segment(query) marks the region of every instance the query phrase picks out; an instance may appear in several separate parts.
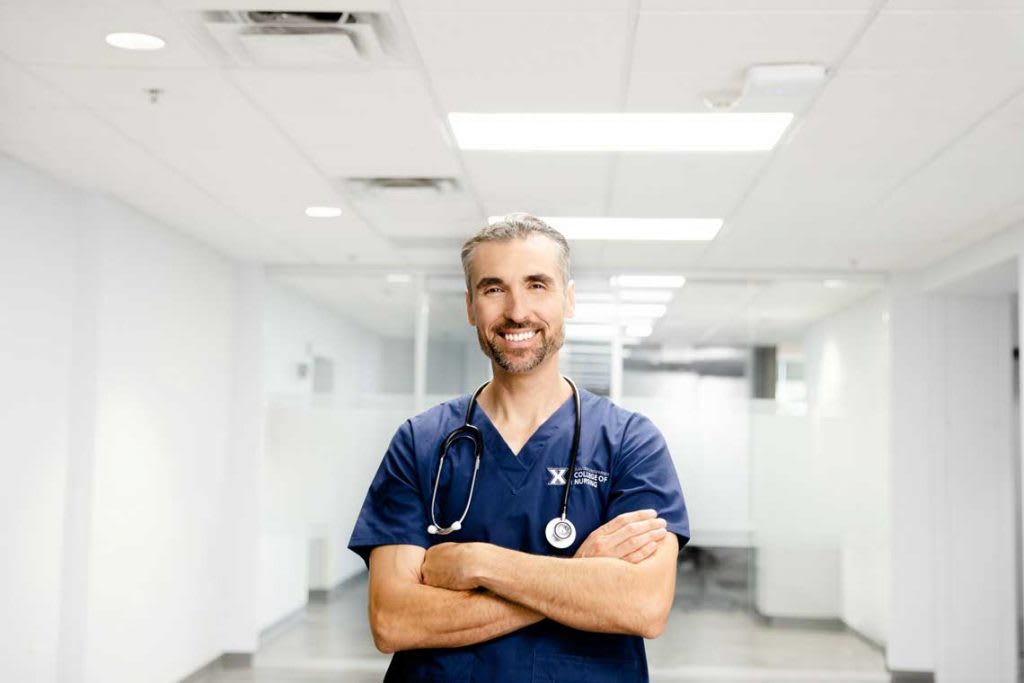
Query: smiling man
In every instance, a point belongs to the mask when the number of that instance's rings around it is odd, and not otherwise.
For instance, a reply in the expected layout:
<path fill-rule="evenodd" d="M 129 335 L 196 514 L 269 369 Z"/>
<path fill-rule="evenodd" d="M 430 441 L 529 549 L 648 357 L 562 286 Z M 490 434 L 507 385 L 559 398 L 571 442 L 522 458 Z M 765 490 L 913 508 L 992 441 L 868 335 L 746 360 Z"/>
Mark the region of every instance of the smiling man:
<path fill-rule="evenodd" d="M 675 469 L 661 434 L 648 419 L 576 387 L 559 373 L 559 353 L 575 303 L 568 244 L 562 235 L 532 215 L 513 214 L 475 234 L 463 247 L 467 315 L 492 366 L 493 380 L 475 394 L 443 403 L 405 422 L 397 432 L 370 487 L 348 546 L 368 562 L 370 573 L 369 618 L 375 642 L 382 652 L 395 652 L 385 681 L 646 681 L 648 677 L 643 638 L 655 638 L 664 630 L 673 600 L 678 551 L 689 539 L 688 516 Z M 478 461 L 464 424 L 483 449 Z M 451 442 L 442 467 L 441 456 L 445 442 Z"/>

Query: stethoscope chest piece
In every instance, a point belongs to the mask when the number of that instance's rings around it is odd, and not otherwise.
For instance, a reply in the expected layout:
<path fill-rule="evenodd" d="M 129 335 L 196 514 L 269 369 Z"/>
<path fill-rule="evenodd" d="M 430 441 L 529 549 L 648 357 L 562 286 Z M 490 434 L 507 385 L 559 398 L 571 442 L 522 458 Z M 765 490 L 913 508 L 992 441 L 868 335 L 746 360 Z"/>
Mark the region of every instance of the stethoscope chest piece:
<path fill-rule="evenodd" d="M 558 516 L 549 521 L 545 529 L 545 536 L 550 545 L 558 549 L 564 549 L 570 547 L 574 542 L 576 538 L 576 531 L 575 527 L 571 521 L 564 517 Z"/>

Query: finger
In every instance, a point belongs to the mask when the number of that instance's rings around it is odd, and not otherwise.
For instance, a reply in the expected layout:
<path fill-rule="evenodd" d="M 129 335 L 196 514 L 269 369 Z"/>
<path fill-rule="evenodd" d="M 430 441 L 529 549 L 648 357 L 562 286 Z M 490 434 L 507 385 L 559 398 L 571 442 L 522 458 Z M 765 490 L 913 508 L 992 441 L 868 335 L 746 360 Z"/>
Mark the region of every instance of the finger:
<path fill-rule="evenodd" d="M 634 536 L 628 539 L 613 550 L 613 554 L 620 557 L 623 557 L 631 553 L 644 546 L 651 541 L 658 542 L 666 536 L 667 532 L 665 528 L 658 528 L 645 533 Z"/>
<path fill-rule="evenodd" d="M 643 509 L 635 511 L 620 514 L 601 527 L 604 533 L 613 533 L 634 522 L 653 519 L 658 515 L 654 509 Z"/>
<path fill-rule="evenodd" d="M 632 538 L 656 529 L 662 529 L 667 526 L 667 522 L 662 518 L 652 518 L 631 522 L 610 535 L 606 540 L 609 547 L 614 548 L 618 546 Z"/>
<path fill-rule="evenodd" d="M 625 556 L 623 559 L 634 564 L 638 563 L 653 555 L 657 548 L 657 542 L 652 541 L 647 543 L 637 550 Z"/>

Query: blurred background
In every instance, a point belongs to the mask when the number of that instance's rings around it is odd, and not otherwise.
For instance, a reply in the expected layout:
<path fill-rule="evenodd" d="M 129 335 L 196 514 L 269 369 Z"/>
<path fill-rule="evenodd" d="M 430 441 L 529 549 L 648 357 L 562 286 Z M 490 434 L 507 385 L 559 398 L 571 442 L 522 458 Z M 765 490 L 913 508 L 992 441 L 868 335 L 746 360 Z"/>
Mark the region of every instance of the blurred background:
<path fill-rule="evenodd" d="M 365 568 L 344 546 L 369 482 L 396 427 L 414 412 L 471 390 L 490 375 L 465 316 L 458 246 L 492 217 L 523 210 L 545 218 L 570 238 L 579 305 L 562 358 L 564 371 L 588 389 L 651 416 L 668 440 L 690 510 L 693 540 L 680 559 L 679 584 L 669 632 L 648 644 L 653 681 L 863 681 L 1016 682 L 1021 668 L 1021 552 L 1018 264 L 1024 249 L 1024 4 L 1018 0 L 285 0 L 261 4 L 230 0 L 0 0 L 0 679 L 13 682 L 379 681 L 389 658 L 374 651 L 365 620 Z"/>

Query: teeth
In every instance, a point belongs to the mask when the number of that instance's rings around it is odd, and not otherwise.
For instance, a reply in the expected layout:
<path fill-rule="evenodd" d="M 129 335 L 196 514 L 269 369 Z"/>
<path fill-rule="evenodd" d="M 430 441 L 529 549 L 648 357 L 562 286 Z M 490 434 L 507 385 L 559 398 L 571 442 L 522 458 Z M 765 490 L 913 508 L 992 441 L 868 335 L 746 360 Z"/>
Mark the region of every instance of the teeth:
<path fill-rule="evenodd" d="M 510 341 L 524 341 L 534 337 L 535 331 L 531 331 L 515 334 L 504 334 L 505 338 Z"/>

